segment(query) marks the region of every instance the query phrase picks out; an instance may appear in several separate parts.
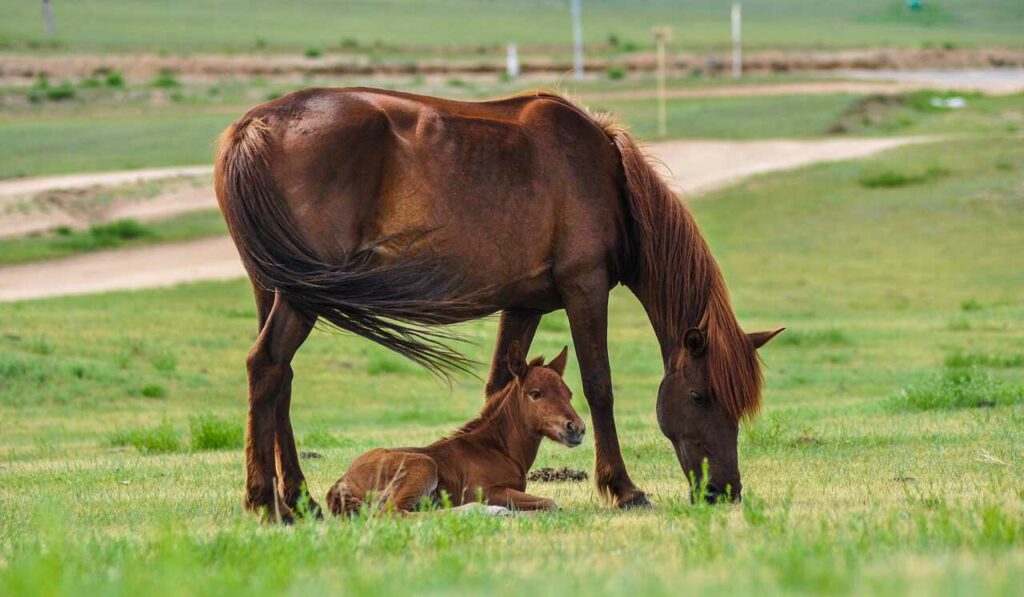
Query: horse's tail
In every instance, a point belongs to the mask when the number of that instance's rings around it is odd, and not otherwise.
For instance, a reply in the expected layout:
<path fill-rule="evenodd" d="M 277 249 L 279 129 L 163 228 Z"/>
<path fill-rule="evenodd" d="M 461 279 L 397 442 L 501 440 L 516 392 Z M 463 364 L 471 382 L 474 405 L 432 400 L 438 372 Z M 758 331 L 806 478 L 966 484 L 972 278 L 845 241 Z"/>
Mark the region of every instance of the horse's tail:
<path fill-rule="evenodd" d="M 248 115 L 228 128 L 221 136 L 214 175 L 219 204 L 247 271 L 256 285 L 281 294 L 296 311 L 313 320 L 319 318 L 338 328 L 366 337 L 444 376 L 452 369 L 465 369 L 470 361 L 446 345 L 453 335 L 426 327 L 463 321 L 474 314 L 470 302 L 458 300 L 458 279 L 442 259 L 422 253 L 412 254 L 388 264 L 380 264 L 376 245 L 356 251 L 337 264 L 324 261 L 296 229 L 286 203 L 271 178 L 269 158 L 274 135 L 261 118 Z"/>
<path fill-rule="evenodd" d="M 329 510 L 334 515 L 339 516 L 348 517 L 357 513 L 361 510 L 364 501 L 353 493 L 347 483 L 343 480 L 339 480 L 328 490 L 325 500 Z"/>

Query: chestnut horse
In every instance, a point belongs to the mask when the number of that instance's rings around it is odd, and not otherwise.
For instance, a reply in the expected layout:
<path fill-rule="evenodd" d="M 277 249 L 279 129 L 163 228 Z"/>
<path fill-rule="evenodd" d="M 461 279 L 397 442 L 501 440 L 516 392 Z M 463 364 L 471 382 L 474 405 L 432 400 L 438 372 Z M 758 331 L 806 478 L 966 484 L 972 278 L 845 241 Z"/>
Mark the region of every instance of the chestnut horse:
<path fill-rule="evenodd" d="M 569 447 L 582 444 L 585 425 L 571 405 L 572 393 L 562 379 L 567 361 L 567 347 L 546 366 L 541 358 L 526 362 L 516 341 L 509 348 L 508 360 L 512 381 L 487 399 L 479 417 L 462 426 L 455 434 L 421 448 L 374 449 L 356 458 L 348 470 L 327 492 L 326 500 L 329 510 L 336 515 L 356 513 L 365 505 L 392 509 L 400 513 L 411 512 L 424 499 L 440 505 L 445 495 L 453 507 L 483 499 L 486 504 L 519 510 L 547 510 L 557 508 L 553 500 L 524 493 L 527 474 L 532 466 L 543 438 L 547 437 Z"/>
<path fill-rule="evenodd" d="M 629 478 L 616 433 L 607 342 L 608 293 L 618 283 L 626 284 L 644 305 L 660 345 L 665 374 L 657 398 L 658 420 L 688 478 L 700 482 L 702 460 L 708 460 L 708 498 L 741 496 L 737 443 L 739 421 L 759 408 L 762 380 L 756 349 L 778 332 L 743 333 L 733 312 L 723 277 L 689 210 L 666 186 L 627 131 L 555 94 L 536 93 L 487 102 L 463 102 L 367 88 L 306 89 L 255 107 L 223 133 L 214 171 L 218 202 L 253 284 L 259 320 L 259 336 L 248 357 L 249 394 L 245 505 L 274 517 L 275 507 L 287 518 L 304 488 L 289 415 L 293 357 L 318 320 L 374 341 L 435 370 L 465 367 L 465 361 L 445 343 L 450 337 L 436 326 L 502 313 L 486 394 L 491 395 L 511 381 L 505 355 L 514 340 L 527 352 L 542 315 L 565 308 L 593 421 L 596 450 L 596 480 L 599 492 L 619 507 L 648 505 L 645 494 Z"/>

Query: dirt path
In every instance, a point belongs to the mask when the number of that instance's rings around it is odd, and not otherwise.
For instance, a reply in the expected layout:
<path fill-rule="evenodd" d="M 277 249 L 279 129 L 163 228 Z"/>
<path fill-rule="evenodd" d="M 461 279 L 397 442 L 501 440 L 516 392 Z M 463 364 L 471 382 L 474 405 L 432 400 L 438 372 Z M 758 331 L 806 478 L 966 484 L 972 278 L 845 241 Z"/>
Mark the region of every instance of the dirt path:
<path fill-rule="evenodd" d="M 0 301 L 8 301 L 119 290 L 129 290 L 203 280 L 229 279 L 244 275 L 235 248 L 227 236 L 187 242 L 84 254 L 67 259 L 0 268 Z M 820 162 L 857 158 L 902 145 L 929 140 L 925 138 L 884 138 L 799 141 L 674 141 L 648 145 L 651 154 L 662 161 L 670 171 L 673 185 L 692 197 L 735 182 L 750 175 Z M 65 188 L 70 180 L 90 185 L 131 181 L 129 173 L 118 172 L 34 180 L 38 188 Z M 216 206 L 209 187 L 196 187 L 194 195 L 172 199 L 190 210 Z M 4 197 L 4 187 L 13 183 L 1 183 L 0 198 Z M 173 207 L 162 206 L 163 214 L 173 211 Z M 161 171 L 149 170 L 143 173 L 149 175 Z M 51 183 L 63 186 L 46 187 Z"/>

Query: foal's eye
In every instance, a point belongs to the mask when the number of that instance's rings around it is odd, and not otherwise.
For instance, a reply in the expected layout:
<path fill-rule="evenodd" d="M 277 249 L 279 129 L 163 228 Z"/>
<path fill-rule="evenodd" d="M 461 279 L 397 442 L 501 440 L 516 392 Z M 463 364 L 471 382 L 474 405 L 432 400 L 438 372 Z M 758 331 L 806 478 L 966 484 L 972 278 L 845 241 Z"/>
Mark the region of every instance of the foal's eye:
<path fill-rule="evenodd" d="M 696 402 L 702 405 L 706 404 L 706 400 L 705 396 L 701 393 L 697 391 L 691 391 L 690 394 L 691 398 Z"/>
<path fill-rule="evenodd" d="M 529 398 L 536 400 L 540 398 L 542 393 L 538 390 L 532 390 L 527 394 L 531 397 Z"/>

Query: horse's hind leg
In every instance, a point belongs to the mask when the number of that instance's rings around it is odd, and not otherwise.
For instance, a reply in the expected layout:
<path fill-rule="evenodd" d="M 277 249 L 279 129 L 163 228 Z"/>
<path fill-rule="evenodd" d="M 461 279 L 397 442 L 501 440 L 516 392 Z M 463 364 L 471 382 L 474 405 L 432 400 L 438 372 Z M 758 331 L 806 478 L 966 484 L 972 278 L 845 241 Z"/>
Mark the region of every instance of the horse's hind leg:
<path fill-rule="evenodd" d="M 430 495 L 436 490 L 438 483 L 437 465 L 433 459 L 423 454 L 406 454 L 396 453 L 391 456 L 397 463 L 395 475 L 392 479 L 391 486 L 384 488 L 384 493 L 388 495 L 387 503 L 397 511 L 405 513 L 413 511 L 421 500 Z"/>
<path fill-rule="evenodd" d="M 513 341 L 518 341 L 523 354 L 528 354 L 534 336 L 542 315 L 536 311 L 504 310 L 501 316 L 496 344 L 489 378 L 485 388 L 485 395 L 489 396 L 503 388 L 512 381 L 512 375 L 509 369 L 508 359 L 509 347 Z"/>
<path fill-rule="evenodd" d="M 283 486 L 287 487 L 285 473 L 298 474 L 298 487 L 302 481 L 289 424 L 285 430 L 287 435 L 278 436 L 279 404 L 283 404 L 286 416 L 290 396 L 292 375 L 291 360 L 312 329 L 313 323 L 295 312 L 279 295 L 275 295 L 268 312 L 266 308 L 267 296 L 262 290 L 256 290 L 257 307 L 262 323 L 260 334 L 247 359 L 249 382 L 249 407 L 245 453 L 247 471 L 245 505 L 249 510 L 262 511 L 266 518 L 275 519 L 279 512 L 282 519 L 290 520 L 293 513 L 289 504 L 280 502 L 273 478 L 279 474 L 277 459 L 282 458 L 281 474 Z M 289 453 L 279 448 L 279 441 L 287 445 L 294 460 L 294 467 L 285 464 Z"/>

